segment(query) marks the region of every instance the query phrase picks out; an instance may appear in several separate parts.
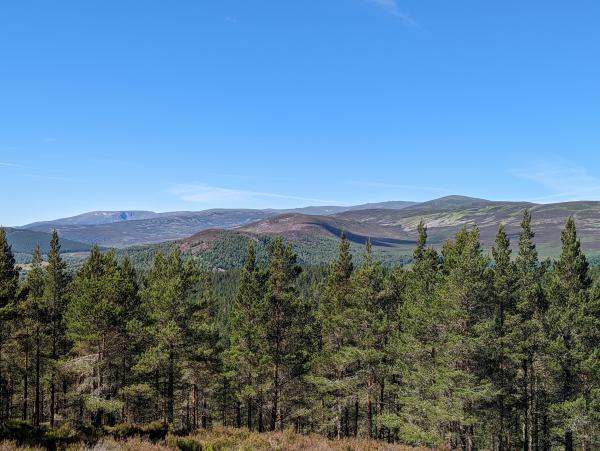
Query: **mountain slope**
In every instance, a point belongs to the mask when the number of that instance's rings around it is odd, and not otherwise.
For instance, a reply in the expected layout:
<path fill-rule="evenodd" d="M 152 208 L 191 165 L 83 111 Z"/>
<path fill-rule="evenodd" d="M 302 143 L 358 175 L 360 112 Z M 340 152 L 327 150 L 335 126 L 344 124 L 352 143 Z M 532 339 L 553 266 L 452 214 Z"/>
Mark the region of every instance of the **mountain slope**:
<path fill-rule="evenodd" d="M 539 252 L 542 257 L 555 256 L 560 252 L 560 233 L 567 219 L 571 215 L 575 217 L 584 250 L 590 255 L 600 255 L 600 202 L 579 202 L 539 205 L 522 202 L 497 202 L 466 198 L 451 198 L 438 202 L 431 202 L 398 210 L 377 209 L 348 211 L 327 216 L 319 215 L 289 214 L 280 215 L 228 231 L 213 230 L 197 234 L 181 242 L 182 248 L 197 254 L 210 253 L 217 242 L 222 247 L 224 242 L 244 241 L 248 239 L 262 240 L 280 236 L 293 244 L 296 250 L 307 261 L 326 261 L 320 257 L 329 256 L 342 230 L 353 244 L 362 245 L 370 238 L 378 252 L 390 261 L 412 253 L 417 233 L 418 224 L 422 219 L 428 226 L 429 243 L 439 248 L 447 240 L 452 238 L 460 228 L 478 226 L 484 247 L 490 250 L 500 223 L 505 224 L 514 248 L 516 247 L 523 210 L 529 208 L 532 214 L 532 220 Z M 225 251 L 221 249 L 220 255 L 225 255 Z"/>
<path fill-rule="evenodd" d="M 50 224 L 44 223 L 39 225 L 27 226 L 30 230 L 47 232 L 55 228 L 62 237 L 90 244 L 98 244 L 102 246 L 121 248 L 134 245 L 157 243 L 179 239 L 186 237 L 203 230 L 216 227 L 225 229 L 235 227 L 272 216 L 274 213 L 261 210 L 208 210 L 199 212 L 187 212 L 167 214 L 159 214 L 153 218 L 91 225 L 75 225 Z"/>
<path fill-rule="evenodd" d="M 173 212 L 157 213 L 149 211 L 101 211 L 85 213 L 71 217 L 33 223 L 20 228 L 43 232 L 51 232 L 54 228 L 65 238 L 85 243 L 120 248 L 136 245 L 150 244 L 185 238 L 200 231 L 213 228 L 227 229 L 236 227 L 289 212 L 316 215 L 329 215 L 346 211 L 369 208 L 375 205 L 387 209 L 402 209 L 415 203 L 402 201 L 394 201 L 343 207 L 337 206 L 318 206 L 287 210 L 218 209 L 195 212 Z"/>
<path fill-rule="evenodd" d="M 12 247 L 13 253 L 33 254 L 35 247 L 39 242 L 43 253 L 48 253 L 50 245 L 51 234 L 43 232 L 11 228 L 6 228 L 8 242 Z M 66 253 L 73 252 L 82 252 L 89 251 L 91 245 L 67 239 L 61 237 L 60 243 L 61 245 L 61 251 Z"/>
<path fill-rule="evenodd" d="M 54 226 L 63 225 L 69 225 L 74 226 L 108 224 L 125 221 L 147 219 L 156 217 L 161 214 L 149 211 L 134 211 L 95 211 L 85 213 L 71 217 L 63 218 L 47 221 L 41 221 L 25 225 L 21 228 L 32 229 L 47 229 Z"/>

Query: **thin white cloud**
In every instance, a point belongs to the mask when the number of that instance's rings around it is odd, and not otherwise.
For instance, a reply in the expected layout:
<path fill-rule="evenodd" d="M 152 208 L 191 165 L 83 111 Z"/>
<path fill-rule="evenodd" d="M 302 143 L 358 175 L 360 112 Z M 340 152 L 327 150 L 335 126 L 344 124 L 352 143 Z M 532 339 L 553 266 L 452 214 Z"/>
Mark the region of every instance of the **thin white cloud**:
<path fill-rule="evenodd" d="M 404 25 L 416 28 L 420 28 L 420 24 L 416 20 L 406 13 L 401 11 L 396 0 L 366 0 L 367 2 L 379 7 L 386 12 L 396 17 L 403 22 Z"/>
<path fill-rule="evenodd" d="M 21 167 L 20 165 L 12 163 L 4 162 L 0 162 L 0 167 Z"/>
<path fill-rule="evenodd" d="M 551 164 L 546 163 L 526 169 L 514 170 L 509 171 L 512 175 L 522 179 L 532 181 L 539 184 L 548 190 L 548 194 L 530 199 L 535 202 L 554 202 L 584 200 L 596 200 L 600 199 L 600 178 L 594 176 L 587 171 L 587 169 L 566 163 L 561 164 L 557 163 Z"/>
<path fill-rule="evenodd" d="M 169 190 L 170 193 L 179 196 L 183 201 L 210 204 L 229 204 L 236 203 L 240 205 L 262 198 L 290 200 L 323 204 L 339 204 L 338 202 L 330 200 L 303 197 L 277 193 L 252 191 L 226 188 L 213 186 L 204 184 L 181 184 L 173 187 Z"/>

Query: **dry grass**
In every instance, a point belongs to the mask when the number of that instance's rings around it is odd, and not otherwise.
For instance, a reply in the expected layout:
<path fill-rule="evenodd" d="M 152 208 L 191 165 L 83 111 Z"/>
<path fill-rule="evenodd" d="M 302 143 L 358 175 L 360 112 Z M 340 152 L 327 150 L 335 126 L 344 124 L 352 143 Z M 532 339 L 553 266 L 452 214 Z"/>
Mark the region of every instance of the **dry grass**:
<path fill-rule="evenodd" d="M 393 445 L 381 442 L 356 439 L 328 440 L 318 435 L 301 435 L 290 431 L 267 433 L 260 434 L 243 429 L 218 428 L 213 430 L 201 432 L 191 437 L 203 444 L 204 449 L 223 450 L 255 450 L 259 451 L 282 450 L 296 451 L 303 450 L 328 451 L 360 451 L 408 451 L 406 450 L 417 451 L 416 449 L 398 445 Z"/>
<path fill-rule="evenodd" d="M 17 446 L 16 442 L 12 441 L 1 441 L 0 444 L 0 451 L 13 451 L 17 450 L 22 451 L 43 451 L 44 449 L 45 448 L 37 447 L 21 447 Z"/>
<path fill-rule="evenodd" d="M 227 450 L 242 451 L 300 451 L 304 450 L 325 451 L 425 451 L 425 449 L 420 449 L 380 442 L 356 439 L 329 440 L 318 435 L 301 435 L 290 431 L 266 433 L 261 434 L 243 429 L 217 428 L 210 431 L 202 431 L 186 437 L 168 436 L 166 440 L 156 443 L 138 438 L 119 441 L 111 438 L 105 438 L 91 448 L 80 445 L 70 446 L 67 451 L 170 451 L 174 449 L 212 451 L 223 451 Z M 0 451 L 38 451 L 42 448 L 19 447 L 13 442 L 0 442 Z"/>

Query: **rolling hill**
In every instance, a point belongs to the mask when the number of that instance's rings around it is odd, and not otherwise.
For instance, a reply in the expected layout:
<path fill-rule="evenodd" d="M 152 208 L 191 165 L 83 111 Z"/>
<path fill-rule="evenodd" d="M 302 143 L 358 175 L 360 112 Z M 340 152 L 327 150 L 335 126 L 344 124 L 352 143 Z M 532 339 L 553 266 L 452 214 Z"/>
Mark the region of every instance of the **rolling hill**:
<path fill-rule="evenodd" d="M 8 242 L 12 247 L 13 253 L 31 254 L 38 243 L 44 253 L 48 253 L 51 238 L 51 234 L 43 232 L 19 229 L 11 228 L 6 228 Z M 60 242 L 61 246 L 61 251 L 67 253 L 90 251 L 91 246 L 88 244 L 62 238 Z"/>
<path fill-rule="evenodd" d="M 590 255 L 600 255 L 600 202 L 588 201 L 548 204 L 495 201 L 459 196 L 449 196 L 417 204 L 409 202 L 391 202 L 380 204 L 367 204 L 350 207 L 309 207 L 289 211 L 273 210 L 209 210 L 198 212 L 153 213 L 132 211 L 125 215 L 120 212 L 97 213 L 25 226 L 32 229 L 13 229 L 21 232 L 44 233 L 56 228 L 64 241 L 66 249 L 83 250 L 93 242 L 108 247 L 127 248 L 129 253 L 146 257 L 159 249 L 163 249 L 175 243 L 185 251 L 204 259 L 216 267 L 235 267 L 243 258 L 246 240 L 253 239 L 265 246 L 276 236 L 281 236 L 292 243 L 301 260 L 313 263 L 326 261 L 334 256 L 340 234 L 344 231 L 358 254 L 367 239 L 371 240 L 380 256 L 387 261 L 404 261 L 412 252 L 415 242 L 417 224 L 422 220 L 428 225 L 429 243 L 439 248 L 445 240 L 452 238 L 461 227 L 479 227 L 483 244 L 487 249 L 491 248 L 499 224 L 504 223 L 515 246 L 517 240 L 522 213 L 525 208 L 531 209 L 538 248 L 542 256 L 556 256 L 560 250 L 560 232 L 567 218 L 572 215 L 576 219 L 584 250 Z M 35 239 L 22 235 L 18 252 L 31 251 Z M 94 224 L 80 224 L 90 220 Z"/>
<path fill-rule="evenodd" d="M 352 206 L 314 206 L 287 210 L 219 209 L 207 210 L 195 212 L 189 211 L 157 213 L 150 211 L 98 211 L 85 213 L 71 217 L 32 223 L 19 228 L 47 233 L 56 229 L 62 237 L 80 242 L 108 247 L 122 248 L 137 245 L 151 244 L 184 238 L 201 231 L 213 228 L 229 229 L 285 213 L 294 213 L 316 215 L 329 215 L 343 212 L 369 209 L 375 207 L 385 209 L 400 209 L 412 206 L 415 202 L 401 201 L 392 201 L 373 204 L 364 204 Z"/>
<path fill-rule="evenodd" d="M 263 219 L 275 215 L 271 212 L 260 210 L 207 210 L 198 212 L 180 212 L 157 214 L 145 219 L 130 219 L 114 222 L 87 224 L 68 223 L 61 225 L 60 220 L 24 226 L 29 230 L 46 232 L 56 229 L 61 237 L 90 244 L 98 244 L 105 247 L 123 248 L 136 245 L 151 244 L 180 239 L 193 234 L 199 231 L 211 228 L 220 228 L 227 229 Z"/>
<path fill-rule="evenodd" d="M 370 238 L 379 256 L 388 261 L 405 260 L 415 246 L 417 224 L 422 220 L 428 225 L 429 243 L 440 248 L 444 241 L 451 239 L 460 228 L 477 226 L 480 230 L 482 243 L 489 250 L 492 246 L 499 224 L 504 223 L 515 247 L 517 242 L 523 209 L 530 208 L 539 252 L 542 257 L 555 257 L 560 251 L 560 232 L 567 218 L 572 215 L 576 219 L 584 250 L 591 256 L 600 255 L 600 202 L 587 201 L 540 205 L 523 202 L 503 202 L 452 196 L 397 210 L 383 209 L 371 209 L 347 211 L 326 216 L 289 213 L 272 217 L 228 231 L 217 230 L 203 231 L 179 242 L 182 249 L 198 255 L 208 255 L 217 247 L 221 247 L 220 255 L 225 255 L 223 250 L 224 244 L 240 240 L 254 239 L 258 242 L 266 241 L 280 235 L 293 244 L 296 250 L 305 261 L 326 261 L 333 253 L 342 230 L 354 246 L 361 246 Z M 236 253 L 238 259 L 240 251 L 238 243 Z"/>

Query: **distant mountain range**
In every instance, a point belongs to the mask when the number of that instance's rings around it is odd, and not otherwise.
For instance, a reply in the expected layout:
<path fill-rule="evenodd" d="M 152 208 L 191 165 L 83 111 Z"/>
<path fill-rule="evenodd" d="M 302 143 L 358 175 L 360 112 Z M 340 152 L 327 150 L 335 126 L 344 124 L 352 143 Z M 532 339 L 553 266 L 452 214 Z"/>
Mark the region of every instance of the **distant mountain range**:
<path fill-rule="evenodd" d="M 185 238 L 200 231 L 214 228 L 229 229 L 242 226 L 249 223 L 288 213 L 299 213 L 315 215 L 325 215 L 376 208 L 397 210 L 415 205 L 415 202 L 394 201 L 345 207 L 341 206 L 315 206 L 285 210 L 268 209 L 264 210 L 240 209 L 214 209 L 195 212 L 185 211 L 158 213 L 147 211 L 98 211 L 86 213 L 71 217 L 33 223 L 20 227 L 20 229 L 49 233 L 53 230 L 57 230 L 61 237 L 89 244 L 97 244 L 107 247 L 122 248 L 135 245 L 152 244 Z"/>
<path fill-rule="evenodd" d="M 532 223 L 536 236 L 535 240 L 541 257 L 556 256 L 560 251 L 560 232 L 569 216 L 575 217 L 584 250 L 590 255 L 600 255 L 600 202 L 587 201 L 551 204 L 534 204 L 526 202 L 501 202 L 457 196 L 456 195 L 412 205 L 398 210 L 384 209 L 350 210 L 330 215 L 282 214 L 240 227 L 230 231 L 207 230 L 181 241 L 181 247 L 197 253 L 207 252 L 214 246 L 220 246 L 224 237 L 231 241 L 231 233 L 258 240 L 264 237 L 283 236 L 300 250 L 319 241 L 321 249 L 330 248 L 327 241 L 336 242 L 343 231 L 351 242 L 362 246 L 369 238 L 378 251 L 391 255 L 404 255 L 412 253 L 415 243 L 418 223 L 422 220 L 428 225 L 429 244 L 439 247 L 447 240 L 452 238 L 460 228 L 478 226 L 482 242 L 488 250 L 492 247 L 499 224 L 505 224 L 514 248 L 517 243 L 523 211 L 528 208 L 532 214 Z"/>
<path fill-rule="evenodd" d="M 240 243 L 248 239 L 264 240 L 274 236 L 282 236 L 291 242 L 311 259 L 310 252 L 321 253 L 323 249 L 334 249 L 342 230 L 355 245 L 363 244 L 369 237 L 380 252 L 397 255 L 411 253 L 416 237 L 416 228 L 421 219 L 428 225 L 430 243 L 438 247 L 463 227 L 479 226 L 483 245 L 490 249 L 500 222 L 504 223 L 515 245 L 523 210 L 529 208 L 532 213 L 536 239 L 541 255 L 554 256 L 560 250 L 560 231 L 569 215 L 575 217 L 585 250 L 590 254 L 600 254 L 600 202 L 586 201 L 551 204 L 493 201 L 462 196 L 449 196 L 421 203 L 398 201 L 350 206 L 309 207 L 287 210 L 218 209 L 195 212 L 179 212 L 157 213 L 146 211 L 91 212 L 73 217 L 34 223 L 12 230 L 9 234 L 13 244 L 18 243 L 19 253 L 28 250 L 27 243 L 35 242 L 35 236 L 22 234 L 41 233 L 38 238 L 46 243 L 49 231 L 56 229 L 63 240 L 63 249 L 85 250 L 93 242 L 105 247 L 125 248 L 131 246 L 153 245 L 174 240 L 186 251 L 199 254 L 236 241 L 236 248 L 244 248 Z"/>

